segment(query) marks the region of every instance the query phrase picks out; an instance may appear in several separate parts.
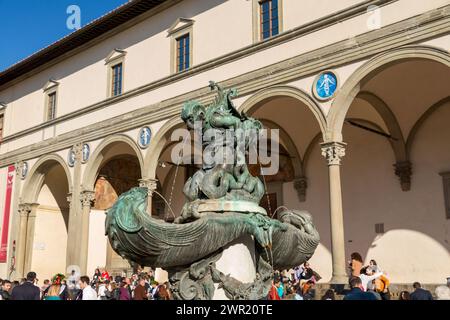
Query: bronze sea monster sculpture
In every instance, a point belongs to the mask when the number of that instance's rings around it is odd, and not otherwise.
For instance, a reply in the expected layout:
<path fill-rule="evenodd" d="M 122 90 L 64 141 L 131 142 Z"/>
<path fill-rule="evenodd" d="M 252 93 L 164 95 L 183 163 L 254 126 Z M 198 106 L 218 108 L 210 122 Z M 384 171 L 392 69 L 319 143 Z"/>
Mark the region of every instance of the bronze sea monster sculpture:
<path fill-rule="evenodd" d="M 257 132 L 263 128 L 261 122 L 237 111 L 231 99 L 236 95 L 236 90 L 224 90 L 211 81 L 210 88 L 219 92 L 216 100 L 206 107 L 195 101 L 188 101 L 183 106 L 181 117 L 191 131 L 199 128 L 195 125 L 200 123 L 200 134 L 204 137 L 202 149 L 214 153 L 221 151 L 232 155 L 232 160 L 225 163 L 213 159 L 202 163 L 202 167 L 186 181 L 183 192 L 187 200 L 179 217 L 172 223 L 153 218 L 147 212 L 147 188 L 134 188 L 121 195 L 112 208 L 107 212 L 106 222 L 106 232 L 112 247 L 120 256 L 138 265 L 162 268 L 168 272 L 174 297 L 181 300 L 204 299 L 213 299 L 216 282 L 229 299 L 265 299 L 270 288 L 274 269 L 287 269 L 297 266 L 311 258 L 319 242 L 319 235 L 313 224 L 311 215 L 304 211 L 284 209 L 278 212 L 277 219 L 272 219 L 259 204 L 265 193 L 264 184 L 259 178 L 251 175 L 245 161 L 249 149 L 254 143 L 249 137 L 249 132 Z M 255 242 L 255 254 L 256 276 L 253 282 L 243 283 L 217 269 L 216 262 L 220 259 L 224 247 L 243 236 L 252 236 Z M 231 143 L 225 137 L 230 129 L 236 134 Z M 214 139 L 206 137 L 212 129 L 214 133 Z"/>

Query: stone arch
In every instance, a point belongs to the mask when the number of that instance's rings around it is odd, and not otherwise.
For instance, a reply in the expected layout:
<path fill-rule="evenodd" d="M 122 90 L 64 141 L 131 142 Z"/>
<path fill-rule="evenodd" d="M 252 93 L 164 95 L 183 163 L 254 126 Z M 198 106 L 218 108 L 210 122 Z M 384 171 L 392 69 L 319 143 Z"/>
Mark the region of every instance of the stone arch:
<path fill-rule="evenodd" d="M 304 171 L 305 176 L 307 176 L 307 166 L 312 152 L 314 147 L 319 144 L 322 137 L 322 134 L 318 133 L 311 141 L 308 145 L 306 149 L 303 158 L 302 167 L 303 173 Z"/>
<path fill-rule="evenodd" d="M 92 232 L 104 232 L 104 221 L 99 216 L 105 217 L 101 212 L 108 210 L 118 196 L 130 188 L 128 184 L 122 184 L 122 178 L 127 178 L 133 181 L 133 186 L 137 186 L 139 178 L 142 178 L 143 160 L 142 151 L 134 140 L 130 137 L 124 134 L 118 134 L 109 136 L 102 140 L 99 144 L 93 151 L 85 167 L 81 181 L 82 189 L 93 191 L 95 202 L 94 208 L 89 207 L 87 212 L 88 216 L 86 224 L 90 230 L 95 230 Z M 94 250 L 89 244 L 87 247 L 87 266 L 88 270 L 92 270 L 97 266 L 105 266 L 112 274 L 116 274 L 130 268 L 129 264 L 114 252 L 108 241 L 103 242 L 97 242 Z M 128 160 L 124 155 L 130 155 L 133 159 L 135 164 L 131 169 L 133 176 L 126 176 L 124 172 L 120 171 L 113 171 L 118 175 L 110 181 L 108 177 L 103 185 L 110 186 L 107 188 L 97 187 L 100 181 L 99 176 L 105 168 L 115 168 L 116 161 Z M 124 152 L 117 152 L 109 153 L 115 147 L 124 148 Z M 100 254 L 100 250 L 105 250 L 105 255 Z"/>
<path fill-rule="evenodd" d="M 405 46 L 384 52 L 371 59 L 356 70 L 338 91 L 327 118 L 328 127 L 326 131 L 325 138 L 325 142 L 335 141 L 342 142 L 342 129 L 345 118 L 352 103 L 359 93 L 365 82 L 372 78 L 378 73 L 391 66 L 405 60 L 420 60 L 424 59 L 438 62 L 446 66 L 450 66 L 450 57 L 449 53 L 441 49 L 429 46 Z"/>
<path fill-rule="evenodd" d="M 420 130 L 423 125 L 432 114 L 442 107 L 449 104 L 450 102 L 450 96 L 447 97 L 439 101 L 433 105 L 426 111 L 422 114 L 422 115 L 416 122 L 412 128 L 408 136 L 406 143 L 406 153 L 408 158 L 410 157 L 413 144 L 414 144 L 415 138 L 417 134 Z"/>
<path fill-rule="evenodd" d="M 298 151 L 296 146 L 294 142 L 287 132 L 280 126 L 272 120 L 264 119 L 259 119 L 264 125 L 271 129 L 279 129 L 281 142 L 284 142 L 287 152 L 291 155 L 294 168 L 295 178 L 304 177 L 303 166 L 303 162 L 300 154 Z"/>
<path fill-rule="evenodd" d="M 319 125 L 322 134 L 325 134 L 327 126 L 326 119 L 324 114 L 322 110 L 318 105 L 307 93 L 300 89 L 295 87 L 285 85 L 287 86 L 276 86 L 262 89 L 246 100 L 238 109 L 247 113 L 250 113 L 264 103 L 273 98 L 280 97 L 291 97 L 298 100 L 302 103 L 312 112 L 316 119 Z"/>
<path fill-rule="evenodd" d="M 17 273 L 22 275 L 31 270 L 37 271 L 43 276 L 48 277 L 58 269 L 66 267 L 69 242 L 70 205 L 67 196 L 72 190 L 72 180 L 70 171 L 64 159 L 56 154 L 50 154 L 42 157 L 34 164 L 25 182 L 22 190 L 19 208 L 20 220 L 18 232 L 17 262 Z M 34 250 L 34 243 L 46 243 L 46 251 Z M 56 232 L 50 233 L 45 232 L 48 227 L 44 224 L 49 222 L 49 217 L 52 225 Z M 47 195 L 49 199 L 41 199 L 41 194 Z M 53 261 L 49 264 L 43 263 L 48 259 Z M 61 212 L 57 217 L 54 212 Z M 66 236 L 68 241 L 64 240 Z M 54 179 L 62 179 L 57 181 Z"/>
<path fill-rule="evenodd" d="M 70 192 L 72 189 L 72 181 L 71 174 L 69 168 L 64 159 L 60 156 L 56 154 L 50 154 L 39 158 L 30 171 L 24 185 L 22 192 L 22 202 L 27 203 L 34 203 L 36 202 L 41 188 L 45 178 L 45 172 L 50 168 L 55 165 L 59 165 L 63 168 L 66 175 L 67 180 Z"/>
<path fill-rule="evenodd" d="M 180 116 L 175 116 L 166 122 L 156 133 L 151 142 L 146 154 L 144 161 L 143 179 L 156 179 L 156 170 L 158 166 L 158 161 L 160 156 L 165 148 L 166 144 L 170 139 L 169 133 L 173 130 L 181 126 L 183 122 Z"/>
<path fill-rule="evenodd" d="M 416 273 L 420 272 L 422 274 L 421 281 L 425 283 L 439 283 L 447 277 L 446 268 L 432 272 L 427 271 L 431 268 L 435 268 L 436 265 L 441 266 L 448 266 L 450 263 L 450 255 L 448 251 L 448 244 L 439 239 L 437 234 L 419 227 L 402 222 L 401 224 L 396 223 L 389 228 L 386 232 L 381 235 L 377 235 L 366 243 L 362 252 L 367 264 L 369 259 L 383 260 L 383 269 L 390 277 L 395 278 L 397 283 L 412 283 L 417 277 Z M 413 240 L 416 250 L 403 250 L 409 246 Z M 396 259 L 383 259 L 385 255 L 395 255 Z M 419 264 L 413 261 L 421 261 Z"/>
<path fill-rule="evenodd" d="M 142 153 L 140 149 L 134 141 L 129 137 L 123 134 L 118 134 L 106 138 L 96 147 L 88 162 L 87 166 L 84 172 L 83 177 L 82 184 L 84 188 L 88 190 L 92 190 L 93 188 L 104 157 L 102 153 L 110 146 L 116 143 L 124 143 L 130 147 L 134 152 L 139 162 L 141 170 L 141 177 L 143 176 L 143 172 L 144 164 Z"/>
<path fill-rule="evenodd" d="M 379 97 L 371 92 L 363 91 L 358 94 L 357 98 L 361 99 L 369 103 L 377 112 L 381 117 L 386 125 L 388 129 L 388 133 L 396 139 L 389 139 L 397 162 L 407 161 L 408 159 L 406 151 L 406 145 L 404 137 L 398 121 L 396 117 L 387 104 Z M 379 130 L 383 130 L 377 126 Z"/>

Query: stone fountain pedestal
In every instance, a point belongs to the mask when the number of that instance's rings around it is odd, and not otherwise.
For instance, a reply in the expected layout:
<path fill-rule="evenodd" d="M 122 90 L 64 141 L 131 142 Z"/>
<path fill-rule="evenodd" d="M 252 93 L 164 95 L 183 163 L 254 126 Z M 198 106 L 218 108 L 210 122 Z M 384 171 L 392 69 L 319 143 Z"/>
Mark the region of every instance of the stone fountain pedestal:
<path fill-rule="evenodd" d="M 156 281 L 161 284 L 162 284 L 169 281 L 168 272 L 161 268 L 156 268 L 154 272 L 155 281 Z"/>
<path fill-rule="evenodd" d="M 225 247 L 221 257 L 216 263 L 216 268 L 225 274 L 230 276 L 244 283 L 249 283 L 253 282 L 256 276 L 255 244 L 252 236 L 248 235 L 237 239 Z M 223 289 L 218 288 L 219 284 L 215 284 L 215 289 L 213 300 L 228 300 Z"/>

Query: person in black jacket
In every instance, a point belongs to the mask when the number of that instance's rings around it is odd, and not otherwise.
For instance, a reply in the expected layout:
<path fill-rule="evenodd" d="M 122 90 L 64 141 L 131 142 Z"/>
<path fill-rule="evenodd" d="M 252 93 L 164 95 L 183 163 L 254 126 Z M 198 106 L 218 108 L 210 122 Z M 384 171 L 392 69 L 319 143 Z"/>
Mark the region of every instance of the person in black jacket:
<path fill-rule="evenodd" d="M 343 299 L 344 300 L 377 300 L 377 299 L 373 293 L 363 291 L 362 280 L 358 277 L 351 277 L 349 285 L 350 283 L 351 290 L 347 293 Z"/>
<path fill-rule="evenodd" d="M 35 287 L 34 282 L 36 278 L 36 273 L 34 272 L 29 272 L 27 275 L 26 280 L 24 283 L 16 287 L 14 287 L 13 291 L 12 289 L 11 300 L 40 300 L 40 290 L 36 285 Z"/>
<path fill-rule="evenodd" d="M 9 300 L 10 298 L 11 282 L 8 280 L 5 280 L 1 281 L 0 295 L 2 300 Z"/>
<path fill-rule="evenodd" d="M 410 300 L 433 300 L 432 293 L 431 295 L 430 291 L 421 288 L 421 284 L 418 282 L 414 282 L 413 286 L 415 290 L 410 295 Z"/>

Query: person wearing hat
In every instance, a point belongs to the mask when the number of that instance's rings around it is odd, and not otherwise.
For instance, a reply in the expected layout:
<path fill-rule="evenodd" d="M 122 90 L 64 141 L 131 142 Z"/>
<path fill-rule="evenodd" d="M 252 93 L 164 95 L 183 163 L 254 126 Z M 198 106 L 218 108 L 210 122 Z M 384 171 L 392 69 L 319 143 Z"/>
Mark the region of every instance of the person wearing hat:
<path fill-rule="evenodd" d="M 57 273 L 52 279 L 52 284 L 45 289 L 42 294 L 42 300 L 49 300 L 47 298 L 51 289 L 55 290 L 55 287 L 58 287 L 58 296 L 61 298 L 57 300 L 69 300 L 69 293 L 67 285 L 65 280 L 65 276 L 63 274 Z M 54 299 L 49 299 L 52 300 L 56 300 Z"/>
<path fill-rule="evenodd" d="M 61 285 L 57 283 L 53 283 L 48 289 L 47 293 L 44 298 L 43 300 L 61 300 L 60 295 Z"/>

